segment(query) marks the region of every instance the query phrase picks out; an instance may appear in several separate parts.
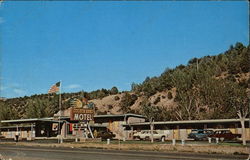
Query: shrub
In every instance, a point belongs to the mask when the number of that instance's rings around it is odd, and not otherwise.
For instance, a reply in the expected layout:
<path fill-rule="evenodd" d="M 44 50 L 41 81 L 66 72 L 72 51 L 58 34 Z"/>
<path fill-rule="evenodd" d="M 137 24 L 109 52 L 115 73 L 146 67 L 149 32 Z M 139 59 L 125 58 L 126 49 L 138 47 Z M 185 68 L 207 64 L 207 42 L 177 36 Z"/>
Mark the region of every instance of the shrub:
<path fill-rule="evenodd" d="M 241 81 L 240 80 L 239 85 L 245 88 L 248 88 L 248 82 L 245 80 Z"/>
<path fill-rule="evenodd" d="M 236 82 L 235 76 L 230 74 L 226 79 L 233 82 Z"/>
<path fill-rule="evenodd" d="M 112 87 L 110 91 L 110 93 L 111 95 L 118 94 L 119 91 L 118 91 L 117 87 Z"/>
<path fill-rule="evenodd" d="M 119 96 L 115 96 L 114 99 L 116 101 L 120 100 L 120 97 Z"/>
<path fill-rule="evenodd" d="M 113 107 L 112 105 L 108 105 L 108 109 L 110 110 L 114 108 Z"/>
<path fill-rule="evenodd" d="M 156 104 L 160 102 L 161 98 L 159 97 L 157 97 L 154 102 L 154 104 Z"/>
<path fill-rule="evenodd" d="M 173 97 L 172 92 L 168 92 L 167 96 L 169 98 L 167 99 L 172 99 Z"/>
<path fill-rule="evenodd" d="M 105 111 L 103 112 L 98 110 L 97 113 L 97 115 L 106 115 L 107 113 L 107 111 Z"/>
<path fill-rule="evenodd" d="M 121 103 L 120 101 L 121 111 L 122 109 L 123 113 L 126 113 L 130 111 L 130 106 L 132 106 L 134 104 L 138 97 L 134 94 L 130 95 L 129 93 L 125 93 L 123 97 L 121 99 Z"/>

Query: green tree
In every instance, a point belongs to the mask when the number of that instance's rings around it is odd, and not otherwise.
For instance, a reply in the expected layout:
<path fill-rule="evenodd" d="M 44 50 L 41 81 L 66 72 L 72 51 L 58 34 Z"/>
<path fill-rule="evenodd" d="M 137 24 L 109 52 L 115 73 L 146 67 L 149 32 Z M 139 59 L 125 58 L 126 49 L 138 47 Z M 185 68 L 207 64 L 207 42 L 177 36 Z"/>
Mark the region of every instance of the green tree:
<path fill-rule="evenodd" d="M 4 102 L 0 102 L 0 112 L 1 110 L 0 115 L 0 120 L 6 120 L 11 119 L 11 112 L 10 108 L 6 105 L 5 106 Z"/>
<path fill-rule="evenodd" d="M 125 92 L 125 93 L 122 97 L 120 103 L 121 110 L 123 113 L 127 113 L 131 111 L 130 106 L 132 106 L 135 102 L 137 100 L 137 96 L 134 94 L 130 95 L 129 93 Z"/>
<path fill-rule="evenodd" d="M 250 100 L 250 93 L 248 90 L 248 94 L 244 88 L 235 83 L 229 82 L 228 81 L 227 88 L 226 87 L 228 94 L 227 93 L 228 98 L 228 103 L 231 108 L 233 108 L 234 113 L 239 117 L 241 123 L 242 129 L 242 135 L 243 145 L 246 145 L 246 137 L 245 124 L 245 120 L 247 116 L 249 113 L 249 109 L 248 105 L 250 104 L 249 98 Z"/>
<path fill-rule="evenodd" d="M 240 67 L 242 72 L 245 73 L 250 72 L 250 63 L 249 65 L 250 59 L 250 49 L 248 48 L 244 48 L 242 51 L 241 58 L 240 56 L 239 62 L 240 63 L 238 63 Z"/>
<path fill-rule="evenodd" d="M 26 111 L 26 117 L 29 118 L 40 118 L 53 116 L 54 112 L 51 109 L 51 105 L 48 100 L 42 100 L 38 98 L 36 98 L 32 100 L 28 100 Z"/>
<path fill-rule="evenodd" d="M 115 86 L 111 88 L 110 93 L 111 95 L 118 94 L 118 91 L 119 93 L 117 86 L 116 88 Z"/>
<path fill-rule="evenodd" d="M 142 90 L 140 85 L 133 82 L 131 85 L 131 91 L 136 93 L 139 94 Z"/>
<path fill-rule="evenodd" d="M 156 121 L 161 121 L 172 120 L 173 115 L 172 117 L 171 111 L 169 111 L 162 107 L 158 106 L 151 106 L 148 102 L 144 103 L 146 102 L 144 101 L 141 107 L 141 114 L 147 117 L 147 119 L 151 119 L 152 118 Z"/>

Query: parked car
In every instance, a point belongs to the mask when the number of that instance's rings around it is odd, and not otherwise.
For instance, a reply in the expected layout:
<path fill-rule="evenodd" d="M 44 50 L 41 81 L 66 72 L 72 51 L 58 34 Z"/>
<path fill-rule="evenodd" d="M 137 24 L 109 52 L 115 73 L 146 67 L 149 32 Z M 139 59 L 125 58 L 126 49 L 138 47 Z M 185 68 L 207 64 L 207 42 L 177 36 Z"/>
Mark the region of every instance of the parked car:
<path fill-rule="evenodd" d="M 135 133 L 134 135 L 134 139 L 146 140 L 150 140 L 151 138 L 151 131 L 149 130 L 145 131 L 143 131 Z M 157 132 L 158 131 L 153 131 L 153 139 L 158 140 L 165 140 L 167 136 L 166 134 L 162 134 Z"/>
<path fill-rule="evenodd" d="M 188 133 L 188 138 L 196 140 L 207 140 L 208 136 L 212 135 L 213 134 L 213 130 L 201 129 L 194 129 L 194 131 L 193 129 L 189 135 Z"/>
<path fill-rule="evenodd" d="M 101 138 L 103 140 L 109 139 L 113 139 L 115 136 L 116 135 L 109 131 L 102 131 L 97 133 L 97 137 L 95 138 Z"/>
<path fill-rule="evenodd" d="M 4 138 L 6 137 L 0 134 L 0 139 Z"/>
<path fill-rule="evenodd" d="M 232 140 L 236 139 L 241 138 L 241 134 L 234 134 L 229 130 L 225 129 L 223 130 L 216 130 L 213 134 L 208 137 L 211 137 L 214 141 L 214 139 L 219 138 L 219 140 L 223 141 L 226 140 Z"/>

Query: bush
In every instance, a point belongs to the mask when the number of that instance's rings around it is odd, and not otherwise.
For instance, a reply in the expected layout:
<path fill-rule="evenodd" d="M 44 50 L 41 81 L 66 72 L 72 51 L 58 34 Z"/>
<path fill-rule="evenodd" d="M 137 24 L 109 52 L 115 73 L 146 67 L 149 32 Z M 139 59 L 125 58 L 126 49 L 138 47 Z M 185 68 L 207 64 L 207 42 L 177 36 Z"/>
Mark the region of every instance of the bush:
<path fill-rule="evenodd" d="M 229 75 L 226 79 L 233 82 L 236 82 L 236 79 L 234 75 Z"/>
<path fill-rule="evenodd" d="M 130 106 L 132 106 L 134 104 L 138 97 L 134 94 L 130 95 L 129 93 L 125 93 L 123 97 L 122 96 L 120 104 L 121 108 L 121 109 L 123 112 L 124 113 L 128 113 L 130 110 Z"/>
<path fill-rule="evenodd" d="M 114 99 L 116 101 L 120 100 L 120 97 L 119 96 L 115 96 Z"/>
<path fill-rule="evenodd" d="M 119 91 L 118 91 L 117 87 L 112 87 L 110 91 L 110 93 L 111 95 L 118 94 Z"/>
<path fill-rule="evenodd" d="M 108 105 L 108 109 L 110 110 L 114 108 L 113 107 L 112 105 Z"/>
<path fill-rule="evenodd" d="M 137 95 L 133 94 L 131 96 L 132 102 L 131 102 L 133 105 L 138 98 Z"/>
<path fill-rule="evenodd" d="M 245 80 L 241 81 L 240 80 L 239 85 L 245 88 L 248 88 L 248 82 Z"/>
<path fill-rule="evenodd" d="M 160 102 L 161 98 L 159 97 L 157 97 L 154 102 L 154 104 L 156 104 Z"/>
<path fill-rule="evenodd" d="M 167 96 L 169 98 L 167 99 L 172 99 L 173 97 L 172 92 L 168 92 Z"/>
<path fill-rule="evenodd" d="M 96 115 L 106 115 L 107 113 L 107 111 L 105 111 L 103 112 L 98 110 L 96 113 L 98 114 Z"/>

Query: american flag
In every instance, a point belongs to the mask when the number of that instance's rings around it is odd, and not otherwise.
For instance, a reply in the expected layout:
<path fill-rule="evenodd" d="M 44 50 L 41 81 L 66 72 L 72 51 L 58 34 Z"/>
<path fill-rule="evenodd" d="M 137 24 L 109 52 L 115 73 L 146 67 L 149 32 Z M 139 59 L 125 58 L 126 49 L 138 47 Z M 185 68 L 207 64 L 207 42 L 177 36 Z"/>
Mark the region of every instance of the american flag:
<path fill-rule="evenodd" d="M 49 93 L 55 93 L 59 92 L 60 88 L 60 82 L 58 82 L 52 86 L 51 87 L 48 92 Z"/>

